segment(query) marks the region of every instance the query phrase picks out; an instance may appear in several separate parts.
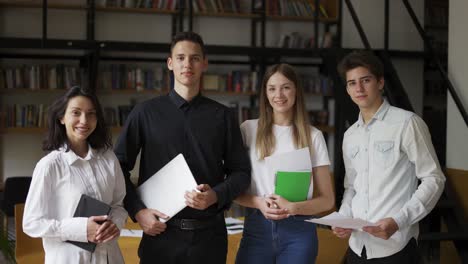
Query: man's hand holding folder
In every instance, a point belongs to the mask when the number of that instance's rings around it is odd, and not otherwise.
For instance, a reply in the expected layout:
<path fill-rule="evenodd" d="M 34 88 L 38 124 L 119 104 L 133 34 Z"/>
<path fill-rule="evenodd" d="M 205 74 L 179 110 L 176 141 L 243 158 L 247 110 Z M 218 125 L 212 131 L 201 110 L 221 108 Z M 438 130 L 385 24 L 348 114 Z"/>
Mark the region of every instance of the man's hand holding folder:
<path fill-rule="evenodd" d="M 186 207 L 186 200 L 185 196 L 187 191 L 193 190 L 197 190 L 197 184 L 182 154 L 179 154 L 162 168 L 136 189 L 140 198 L 147 207 L 139 211 L 135 217 L 145 233 L 153 236 L 157 235 L 165 231 L 166 227 L 165 222 Z M 203 186 L 202 190 L 212 190 L 207 186 Z"/>
<path fill-rule="evenodd" d="M 197 186 L 196 190 L 188 191 L 185 192 L 186 205 L 192 208 L 200 210 L 204 210 L 217 202 L 217 197 L 216 192 L 212 190 L 210 186 L 207 184 L 201 184 Z"/>
<path fill-rule="evenodd" d="M 165 231 L 166 227 L 166 223 L 159 221 L 160 218 L 165 219 L 169 217 L 155 209 L 151 209 L 147 208 L 139 211 L 135 216 L 136 219 L 143 231 L 145 233 L 152 236 L 158 235 Z"/>

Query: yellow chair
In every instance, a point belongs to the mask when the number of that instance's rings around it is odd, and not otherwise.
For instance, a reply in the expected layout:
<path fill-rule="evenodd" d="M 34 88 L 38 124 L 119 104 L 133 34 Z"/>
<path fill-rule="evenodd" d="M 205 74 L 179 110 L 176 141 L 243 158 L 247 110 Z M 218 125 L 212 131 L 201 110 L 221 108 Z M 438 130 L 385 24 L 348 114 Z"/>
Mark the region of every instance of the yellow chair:
<path fill-rule="evenodd" d="M 348 239 L 341 239 L 335 236 L 330 229 L 321 228 L 317 228 L 317 233 L 319 244 L 319 250 L 318 255 L 316 261 L 317 264 L 338 264 L 345 263 L 345 257 L 348 246 Z"/>
<path fill-rule="evenodd" d="M 141 238 L 139 237 L 119 237 L 118 242 L 120 248 L 125 261 L 125 263 L 139 263 L 138 251 L 138 247 L 141 240 Z M 141 229 L 138 223 L 133 223 L 133 222 L 129 217 L 124 228 L 127 229 L 137 230 L 141 230 Z"/>
<path fill-rule="evenodd" d="M 24 208 L 24 204 L 16 204 L 14 208 L 15 220 L 16 245 L 15 252 L 16 260 L 18 264 L 44 263 L 45 258 L 45 254 L 43 249 L 42 240 L 41 238 L 34 238 L 30 237 L 23 232 L 22 225 L 22 221 Z"/>
<path fill-rule="evenodd" d="M 235 262 L 235 260 L 242 236 L 242 233 L 236 233 L 238 234 L 228 235 L 228 250 L 226 263 L 229 264 L 234 264 Z"/>

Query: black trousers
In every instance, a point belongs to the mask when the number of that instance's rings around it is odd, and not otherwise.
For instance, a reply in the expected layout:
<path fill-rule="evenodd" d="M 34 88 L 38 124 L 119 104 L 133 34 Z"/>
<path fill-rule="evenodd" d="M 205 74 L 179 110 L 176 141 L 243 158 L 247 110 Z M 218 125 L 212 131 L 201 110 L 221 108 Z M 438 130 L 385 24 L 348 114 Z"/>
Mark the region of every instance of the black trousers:
<path fill-rule="evenodd" d="M 346 261 L 347 264 L 359 264 L 363 263 L 368 264 L 417 264 L 421 262 L 416 241 L 413 237 L 404 248 L 400 251 L 390 256 L 381 258 L 367 259 L 366 253 L 366 249 L 364 247 L 361 258 L 349 248 L 347 252 Z"/>
<path fill-rule="evenodd" d="M 141 264 L 156 264 L 160 263 L 167 264 L 222 264 L 226 263 L 227 251 L 227 233 L 224 218 L 213 226 L 209 228 L 193 230 L 184 230 L 168 225 L 166 230 L 159 235 L 153 237 L 144 234 L 138 250 Z"/>

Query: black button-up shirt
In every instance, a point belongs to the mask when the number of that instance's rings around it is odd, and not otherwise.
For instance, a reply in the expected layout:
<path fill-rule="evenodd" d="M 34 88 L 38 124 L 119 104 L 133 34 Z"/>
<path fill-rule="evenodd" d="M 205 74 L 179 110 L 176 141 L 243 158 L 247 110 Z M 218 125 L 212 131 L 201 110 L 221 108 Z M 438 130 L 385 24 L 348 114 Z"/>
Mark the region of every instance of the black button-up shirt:
<path fill-rule="evenodd" d="M 119 137 L 115 148 L 115 152 L 119 160 L 126 179 L 127 193 L 124 201 L 124 205 L 132 219 L 138 211 L 146 207 L 137 194 L 134 186 L 130 180 L 130 172 L 134 167 L 138 153 L 141 151 L 138 185 L 140 185 L 180 153 L 183 154 L 198 184 L 209 184 L 216 193 L 218 199 L 217 203 L 204 210 L 198 210 L 187 207 L 175 216 L 175 218 L 186 218 L 201 219 L 213 216 L 229 206 L 231 202 L 250 185 L 250 162 L 244 148 L 238 123 L 228 108 L 221 104 L 199 94 L 188 103 L 172 89 L 167 95 L 154 98 L 137 105 L 131 112 Z"/>

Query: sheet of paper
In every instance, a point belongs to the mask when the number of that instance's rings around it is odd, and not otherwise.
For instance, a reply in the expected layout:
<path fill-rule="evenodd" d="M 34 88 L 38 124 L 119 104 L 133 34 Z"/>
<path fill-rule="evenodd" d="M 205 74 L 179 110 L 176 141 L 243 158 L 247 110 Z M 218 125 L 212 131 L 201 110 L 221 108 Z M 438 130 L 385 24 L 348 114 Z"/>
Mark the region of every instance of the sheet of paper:
<path fill-rule="evenodd" d="M 237 218 L 230 217 L 226 217 L 225 220 L 226 226 L 238 225 L 239 224 L 243 225 L 244 221 Z"/>
<path fill-rule="evenodd" d="M 244 225 L 244 221 L 236 218 L 230 217 L 226 217 L 225 220 L 226 225 L 227 229 L 227 233 L 230 235 L 233 234 L 242 233 L 243 231 Z"/>
<path fill-rule="evenodd" d="M 182 154 L 179 154 L 172 160 L 136 189 L 140 197 L 140 198 L 148 208 L 155 209 L 169 216 L 169 219 L 179 212 L 186 207 L 184 195 L 186 191 L 191 191 L 196 189 L 197 184 Z M 168 219 L 159 219 L 165 223 Z"/>
<path fill-rule="evenodd" d="M 265 158 L 265 162 L 270 171 L 274 174 L 278 171 L 311 171 L 312 167 L 310 153 L 308 147 L 300 149 L 289 152 L 282 153 L 277 155 L 271 156 Z"/>
<path fill-rule="evenodd" d="M 241 229 L 227 229 L 228 236 L 229 235 L 231 235 L 241 233 L 243 232 L 243 228 L 239 228 Z"/>
<path fill-rule="evenodd" d="M 334 212 L 330 214 L 321 218 L 316 218 L 305 220 L 305 221 L 319 224 L 337 227 L 352 229 L 362 229 L 362 227 L 367 226 L 375 226 L 375 224 L 358 218 L 350 218 L 342 215 L 337 212 Z"/>
<path fill-rule="evenodd" d="M 143 230 L 129 229 L 122 229 L 120 235 L 122 237 L 142 237 L 143 233 Z"/>

